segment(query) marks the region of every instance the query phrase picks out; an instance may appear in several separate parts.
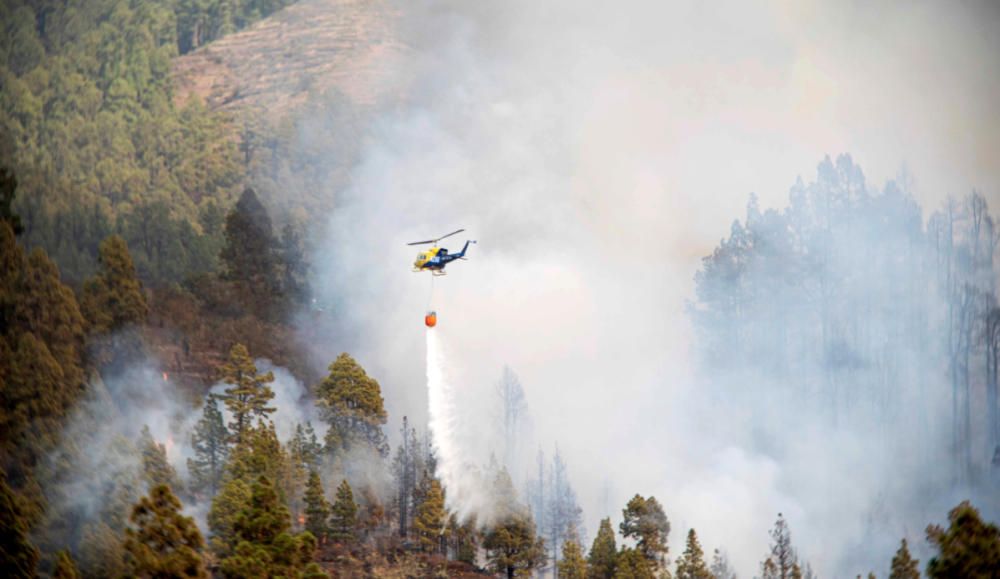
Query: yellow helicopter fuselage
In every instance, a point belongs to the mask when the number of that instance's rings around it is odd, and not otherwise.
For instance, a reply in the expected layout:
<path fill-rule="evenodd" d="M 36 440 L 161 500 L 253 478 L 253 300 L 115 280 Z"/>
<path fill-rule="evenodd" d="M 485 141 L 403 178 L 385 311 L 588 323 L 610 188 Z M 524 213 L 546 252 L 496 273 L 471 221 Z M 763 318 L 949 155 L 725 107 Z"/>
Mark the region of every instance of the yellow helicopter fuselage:
<path fill-rule="evenodd" d="M 437 262 L 439 262 L 438 258 L 441 248 L 437 247 L 432 248 L 418 253 L 413 265 L 416 272 L 425 269 L 441 269 L 442 265 Z"/>

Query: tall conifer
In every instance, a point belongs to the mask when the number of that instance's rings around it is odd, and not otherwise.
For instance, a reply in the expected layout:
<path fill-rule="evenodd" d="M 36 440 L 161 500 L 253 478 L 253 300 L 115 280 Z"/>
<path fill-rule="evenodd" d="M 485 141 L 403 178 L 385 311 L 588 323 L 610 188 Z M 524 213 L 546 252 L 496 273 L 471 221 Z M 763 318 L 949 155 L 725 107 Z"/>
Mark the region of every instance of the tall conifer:
<path fill-rule="evenodd" d="M 245 434 L 253 424 L 254 418 L 262 418 L 274 412 L 275 408 L 267 405 L 275 396 L 268 384 L 274 381 L 273 371 L 260 374 L 246 347 L 238 343 L 231 348 L 227 362 L 222 366 L 222 381 L 230 385 L 222 397 L 232 416 L 232 421 L 229 425 L 234 442 L 238 444 L 243 441 Z"/>
<path fill-rule="evenodd" d="M 331 509 L 330 529 L 332 537 L 338 540 L 345 541 L 353 540 L 356 536 L 358 506 L 355 502 L 350 484 L 345 478 L 337 488 L 335 501 Z"/>
<path fill-rule="evenodd" d="M 383 457 L 387 456 L 389 450 L 382 427 L 387 419 L 380 387 L 377 381 L 367 375 L 363 368 L 348 354 L 342 353 L 329 367 L 329 375 L 314 388 L 324 419 L 330 424 L 326 437 L 327 451 L 333 453 L 350 450 L 358 444 L 367 445 Z"/>

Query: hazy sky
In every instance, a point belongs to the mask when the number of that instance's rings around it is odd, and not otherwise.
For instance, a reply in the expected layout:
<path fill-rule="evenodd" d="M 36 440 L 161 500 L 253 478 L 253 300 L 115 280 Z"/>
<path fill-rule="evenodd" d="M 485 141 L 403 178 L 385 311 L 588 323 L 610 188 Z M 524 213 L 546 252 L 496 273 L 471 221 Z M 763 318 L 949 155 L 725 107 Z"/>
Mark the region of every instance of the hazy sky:
<path fill-rule="evenodd" d="M 524 2 L 403 4 L 400 36 L 409 48 L 399 65 L 410 100 L 376 118 L 349 190 L 342 192 L 317 264 L 322 287 L 357 332 L 345 343 L 342 328 L 331 328 L 331 341 L 318 345 L 322 358 L 350 348 L 383 384 L 390 416 L 427 416 L 422 315 L 430 302 L 430 278 L 408 270 L 416 252 L 403 244 L 463 227 L 480 243 L 433 285 L 440 336 L 471 446 L 490 451 L 491 386 L 507 362 L 523 380 L 538 442 L 549 452 L 558 442 L 580 495 L 592 535 L 599 517 L 620 518 L 620 505 L 634 492 L 659 496 L 674 524 L 674 556 L 689 525 L 697 527 L 708 551 L 723 543 L 745 577 L 757 571 L 777 511 L 786 512 L 805 556 L 830 577 L 838 549 L 846 549 L 878 484 L 839 494 L 817 481 L 840 481 L 844 473 L 803 473 L 807 466 L 864 464 L 863 440 L 843 439 L 843 463 L 816 456 L 816 464 L 789 464 L 746 447 L 733 419 L 683 405 L 692 396 L 691 335 L 684 308 L 699 261 L 743 214 L 749 192 L 757 192 L 764 207 L 783 207 L 797 175 L 809 182 L 823 156 L 849 152 L 877 187 L 906 167 L 926 214 L 947 195 L 963 195 L 976 186 L 998 209 L 1000 202 L 1000 118 L 992 106 L 1000 100 L 1000 11 L 984 3 L 794 2 Z M 603 512 L 602 493 L 610 488 L 612 512 Z M 891 552 L 871 555 L 887 565 Z"/>

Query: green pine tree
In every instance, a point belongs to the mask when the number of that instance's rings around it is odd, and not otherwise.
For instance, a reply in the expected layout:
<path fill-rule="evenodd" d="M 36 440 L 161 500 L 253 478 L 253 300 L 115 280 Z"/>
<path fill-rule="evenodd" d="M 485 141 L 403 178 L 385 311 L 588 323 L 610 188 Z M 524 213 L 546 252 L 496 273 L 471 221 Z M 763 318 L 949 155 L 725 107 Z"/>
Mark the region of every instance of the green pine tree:
<path fill-rule="evenodd" d="M 125 240 L 118 236 L 111 236 L 101 242 L 99 249 L 99 272 L 84 285 L 81 301 L 81 308 L 91 327 L 92 332 L 102 334 L 113 332 L 129 325 L 143 324 L 146 320 L 148 308 L 141 284 L 138 279 L 131 255 Z"/>
<path fill-rule="evenodd" d="M 244 507 L 234 524 L 234 529 L 241 540 L 257 543 L 271 544 L 281 534 L 289 530 L 291 525 L 289 512 L 282 502 L 272 482 L 264 476 L 260 476 L 253 486 L 250 504 Z"/>
<path fill-rule="evenodd" d="M 306 570 L 314 555 L 317 543 L 316 538 L 307 531 L 296 536 L 290 534 L 291 521 L 288 509 L 280 499 L 272 482 L 262 475 L 254 484 L 250 502 L 241 511 L 233 526 L 238 542 L 232 554 L 221 561 L 222 574 L 227 577 L 298 577 Z"/>
<path fill-rule="evenodd" d="M 218 406 L 218 397 L 209 394 L 204 406 L 202 417 L 196 425 L 191 435 L 191 443 L 195 456 L 187 460 L 188 470 L 191 478 L 190 489 L 193 493 L 210 498 L 215 496 L 219 489 L 226 462 L 229 454 L 228 431 L 224 423 L 223 416 Z"/>
<path fill-rule="evenodd" d="M 517 575 L 530 575 L 531 571 L 544 564 L 546 557 L 543 539 L 536 537 L 535 526 L 528 514 L 513 514 L 492 525 L 488 530 L 483 541 L 487 556 L 487 560 L 493 569 L 511 579 Z"/>
<path fill-rule="evenodd" d="M 322 452 L 322 445 L 318 442 L 315 431 L 309 421 L 304 425 L 300 423 L 296 425 L 296 429 L 292 439 L 289 444 L 289 450 L 300 460 L 302 465 L 307 470 L 319 469 Z"/>
<path fill-rule="evenodd" d="M 252 495 L 251 486 L 241 478 L 232 478 L 222 486 L 219 492 L 213 499 L 207 519 L 208 526 L 212 536 L 211 545 L 214 552 L 220 557 L 228 556 L 239 541 L 235 529 L 236 519 L 245 507 L 250 503 Z"/>
<path fill-rule="evenodd" d="M 895 554 L 891 563 L 891 569 L 889 579 L 920 579 L 919 562 L 911 556 L 906 539 L 901 540 L 900 547 Z"/>
<path fill-rule="evenodd" d="M 276 253 L 277 243 L 274 237 L 270 217 L 254 191 L 247 187 L 225 221 L 225 241 L 220 257 L 225 269 L 225 277 L 237 283 L 247 307 L 259 314 L 270 315 L 275 297 L 280 289 L 280 277 Z"/>
<path fill-rule="evenodd" d="M 562 546 L 562 558 L 558 564 L 558 576 L 562 579 L 586 579 L 588 576 L 588 565 L 575 530 L 570 530 L 567 537 Z"/>
<path fill-rule="evenodd" d="M 255 364 L 244 345 L 237 343 L 231 348 L 228 360 L 222 367 L 222 381 L 230 385 L 222 397 L 233 418 L 229 426 L 232 432 L 233 441 L 239 444 L 253 424 L 253 418 L 262 418 L 274 412 L 275 408 L 266 405 L 275 396 L 268 384 L 274 381 L 273 372 L 259 374 Z"/>
<path fill-rule="evenodd" d="M 613 577 L 615 579 L 655 579 L 657 575 L 655 571 L 654 563 L 649 560 L 638 548 L 623 548 L 619 554 L 616 561 L 615 571 Z"/>
<path fill-rule="evenodd" d="M 245 432 L 242 443 L 238 444 L 231 450 L 224 476 L 235 478 L 241 478 L 251 485 L 258 476 L 264 476 L 273 481 L 283 501 L 288 499 L 294 489 L 289 486 L 290 459 L 279 441 L 273 422 L 261 423 Z"/>
<path fill-rule="evenodd" d="M 329 375 L 315 387 L 317 402 L 324 418 L 330 426 L 326 436 L 327 451 L 335 454 L 342 451 L 349 451 L 358 443 L 368 445 L 383 457 L 387 457 L 389 448 L 382 428 L 387 419 L 380 387 L 377 381 L 367 375 L 362 367 L 349 354 L 343 353 L 329 367 Z"/>
<path fill-rule="evenodd" d="M 350 484 L 344 479 L 337 489 L 334 503 L 331 509 L 330 529 L 332 538 L 341 541 L 350 541 L 356 539 L 357 519 L 358 507 L 354 500 Z"/>
<path fill-rule="evenodd" d="M 304 499 L 306 505 L 305 512 L 305 528 L 320 540 L 327 536 L 328 528 L 327 520 L 330 514 L 330 506 L 325 497 L 319 473 L 312 469 L 307 484 Z"/>
<path fill-rule="evenodd" d="M 938 554 L 930 559 L 927 568 L 927 575 L 933 579 L 941 578 L 954 579 L 960 578 L 979 579 L 996 578 L 1000 569 L 1000 529 L 994 524 L 983 521 L 978 510 L 967 501 L 964 501 L 949 512 L 949 527 L 945 529 L 937 525 L 929 525 L 926 532 L 928 541 L 938 549 Z"/>
<path fill-rule="evenodd" d="M 135 505 L 130 519 L 134 527 L 126 530 L 125 550 L 129 553 L 128 561 L 131 572 L 138 577 L 183 577 L 208 578 L 209 574 L 205 570 L 200 552 L 205 543 L 192 518 L 181 515 L 181 504 L 166 484 L 159 484 L 152 489 L 148 497 L 144 497 Z"/>
<path fill-rule="evenodd" d="M 6 412 L 0 412 L 0 462 L 11 484 L 20 489 L 31 476 L 35 467 L 59 439 L 65 417 L 69 414 L 83 391 L 84 376 L 82 356 L 85 324 L 72 290 L 61 281 L 59 270 L 40 248 L 35 248 L 28 256 L 18 243 L 9 222 L 0 219 L 0 405 Z"/>
<path fill-rule="evenodd" d="M 623 521 L 620 525 L 620 531 L 623 537 L 636 540 L 636 548 L 652 565 L 656 569 L 663 567 L 668 550 L 667 543 L 670 527 L 670 523 L 658 501 L 652 496 L 647 499 L 637 494 L 628 503 L 623 512 Z"/>
<path fill-rule="evenodd" d="M 616 547 L 615 534 L 609 517 L 601 520 L 598 532 L 592 544 L 588 557 L 589 569 L 589 575 L 590 579 L 613 579 L 618 552 Z"/>
<path fill-rule="evenodd" d="M 445 508 L 445 493 L 440 483 L 436 478 L 428 477 L 427 488 L 425 495 L 419 505 L 413 525 L 413 529 L 416 535 L 421 548 L 424 552 L 433 552 L 441 549 L 446 543 L 447 512 Z"/>
<path fill-rule="evenodd" d="M 693 528 L 689 530 L 686 542 L 686 547 L 684 553 L 677 559 L 676 579 L 713 579 L 713 575 L 709 570 L 704 558 L 704 554 L 697 537 L 695 530 Z"/>

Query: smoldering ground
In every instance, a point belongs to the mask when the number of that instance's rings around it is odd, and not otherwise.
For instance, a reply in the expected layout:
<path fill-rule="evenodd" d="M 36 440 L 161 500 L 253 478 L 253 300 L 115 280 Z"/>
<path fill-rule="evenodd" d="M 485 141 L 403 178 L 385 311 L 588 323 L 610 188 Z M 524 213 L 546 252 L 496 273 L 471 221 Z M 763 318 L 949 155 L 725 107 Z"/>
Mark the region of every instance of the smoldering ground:
<path fill-rule="evenodd" d="M 318 361 L 349 349 L 382 384 L 390 417 L 426 417 L 422 312 L 435 308 L 467 452 L 484 464 L 496 443 L 480 429 L 497 410 L 492 387 L 506 362 L 522 376 L 539 445 L 560 444 L 592 534 L 600 517 L 613 516 L 633 492 L 657 495 L 673 522 L 672 553 L 679 553 L 686 527 L 696 527 L 707 549 L 724 545 L 742 576 L 756 572 L 777 512 L 785 513 L 801 556 L 826 577 L 885 568 L 902 535 L 919 545 L 929 516 L 942 517 L 952 494 L 947 480 L 907 458 L 908 427 L 862 425 L 833 432 L 810 408 L 764 403 L 769 383 L 751 384 L 738 404 L 710 392 L 711 371 L 696 374 L 694 339 L 685 309 L 699 261 L 743 214 L 749 191 L 758 192 L 762 207 L 783 208 L 796 175 L 810 181 L 823 155 L 851 151 L 875 190 L 907 166 L 911 192 L 929 213 L 947 196 L 979 187 L 997 209 L 1000 138 L 989 104 L 998 98 L 996 11 L 985 4 L 851 7 L 816 3 L 659 3 L 506 2 L 501 4 L 426 2 L 402 6 L 398 34 L 410 50 L 398 65 L 407 72 L 406 105 L 375 115 L 346 190 L 331 191 L 337 206 L 317 244 L 317 296 L 335 306 L 337 323 L 315 347 Z M 438 281 L 408 271 L 414 252 L 404 244 L 459 228 L 480 241 Z M 935 496 L 935 515 L 914 505 Z M 892 443 L 871 446 L 873 435 Z"/>

